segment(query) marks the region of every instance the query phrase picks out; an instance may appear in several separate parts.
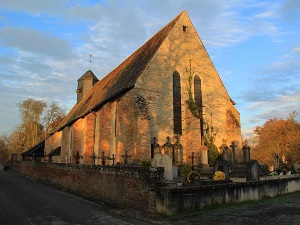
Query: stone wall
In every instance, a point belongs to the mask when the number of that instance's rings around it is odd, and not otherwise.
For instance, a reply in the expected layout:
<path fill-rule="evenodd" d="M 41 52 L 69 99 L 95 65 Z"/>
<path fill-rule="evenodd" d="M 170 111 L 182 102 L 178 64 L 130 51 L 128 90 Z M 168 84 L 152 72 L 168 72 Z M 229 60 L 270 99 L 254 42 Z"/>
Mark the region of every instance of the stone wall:
<path fill-rule="evenodd" d="M 148 167 L 131 167 L 121 166 L 109 167 L 91 166 L 56 164 L 52 164 L 28 162 L 14 162 L 13 167 L 13 171 L 30 178 L 56 186 L 56 187 L 99 202 L 106 202 L 117 207 L 124 208 L 132 208 L 151 213 L 158 213 L 166 215 L 172 215 L 179 213 L 196 211 L 207 207 L 229 203 L 238 203 L 246 201 L 260 200 L 266 197 L 272 197 L 283 194 L 300 191 L 300 175 L 295 175 L 275 180 L 266 180 L 257 182 L 229 183 L 216 182 L 215 184 L 197 186 L 169 187 L 162 187 L 163 173 L 163 168 L 157 168 L 156 172 L 151 171 Z"/>
<path fill-rule="evenodd" d="M 230 203 L 238 203 L 248 201 L 260 200 L 266 197 L 272 197 L 283 194 L 300 191 L 300 177 L 298 177 L 275 180 L 252 182 L 239 183 L 219 184 L 203 186 L 198 186 L 179 188 L 162 188 L 157 192 L 156 201 L 156 209 L 159 213 L 167 215 L 173 215 L 177 213 L 190 212 L 202 209 L 206 207 Z"/>
<path fill-rule="evenodd" d="M 96 167 L 86 166 L 80 169 L 78 166 L 69 166 L 57 164 L 45 164 L 29 162 L 15 162 L 13 166 L 13 170 L 21 175 L 35 179 L 44 183 L 50 184 L 56 187 L 99 202 L 106 202 L 121 208 L 133 208 L 148 212 L 155 212 L 156 193 L 155 192 L 156 189 L 151 185 L 155 184 L 149 180 L 149 168 L 142 167 L 136 168 L 136 172 L 132 169 L 126 171 L 125 167 L 121 170 L 116 167 L 115 170 L 101 170 L 101 167 Z"/>

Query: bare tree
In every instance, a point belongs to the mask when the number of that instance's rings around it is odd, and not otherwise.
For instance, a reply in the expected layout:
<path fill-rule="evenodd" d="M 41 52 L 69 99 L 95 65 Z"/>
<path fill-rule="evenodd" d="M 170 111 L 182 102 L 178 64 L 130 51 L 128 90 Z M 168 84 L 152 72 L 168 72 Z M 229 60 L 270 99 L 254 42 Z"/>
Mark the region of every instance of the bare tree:
<path fill-rule="evenodd" d="M 45 131 L 44 138 L 47 138 L 49 135 L 50 134 L 56 130 L 61 122 L 65 115 L 65 111 L 60 108 L 56 102 L 53 102 L 50 106 L 48 110 L 47 110 L 43 119 L 45 127 Z"/>

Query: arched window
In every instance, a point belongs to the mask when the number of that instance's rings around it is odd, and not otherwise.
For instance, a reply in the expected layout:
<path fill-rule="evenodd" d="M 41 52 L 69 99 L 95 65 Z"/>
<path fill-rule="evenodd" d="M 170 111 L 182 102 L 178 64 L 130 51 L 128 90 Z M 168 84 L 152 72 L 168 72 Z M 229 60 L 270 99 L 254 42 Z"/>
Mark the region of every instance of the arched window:
<path fill-rule="evenodd" d="M 173 109 L 174 127 L 174 134 L 182 134 L 182 126 L 181 109 L 181 90 L 180 79 L 180 75 L 176 70 L 173 74 Z"/>
<path fill-rule="evenodd" d="M 196 75 L 194 78 L 194 93 L 195 103 L 197 104 L 199 112 L 200 113 L 202 109 L 202 94 L 201 85 L 201 81 L 200 77 Z"/>
<path fill-rule="evenodd" d="M 201 143 L 203 140 L 203 131 L 204 127 L 203 120 L 203 109 L 202 96 L 201 81 L 200 77 L 196 75 L 194 78 L 194 94 L 195 102 L 197 106 L 200 118 L 200 125 L 201 139 Z"/>

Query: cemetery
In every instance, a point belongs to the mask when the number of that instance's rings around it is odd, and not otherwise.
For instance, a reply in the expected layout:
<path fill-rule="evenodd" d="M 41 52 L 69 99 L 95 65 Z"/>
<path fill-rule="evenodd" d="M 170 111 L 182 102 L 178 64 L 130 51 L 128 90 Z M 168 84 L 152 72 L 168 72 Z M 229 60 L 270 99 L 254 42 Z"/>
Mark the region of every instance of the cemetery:
<path fill-rule="evenodd" d="M 115 163 L 114 158 L 102 156 L 97 158 L 92 154 L 93 165 L 53 163 L 44 159 L 27 161 L 18 161 L 16 155 L 12 155 L 12 170 L 23 175 L 98 202 L 106 202 L 121 208 L 134 208 L 150 213 L 159 213 L 165 215 L 173 215 L 180 212 L 189 212 L 217 205 L 229 203 L 239 203 L 245 201 L 259 200 L 266 197 L 272 197 L 282 194 L 300 191 L 300 178 L 299 173 L 285 175 L 281 174 L 271 176 L 267 167 L 259 164 L 257 160 L 251 159 L 249 147 L 246 142 L 242 149 L 243 153 L 243 162 L 238 162 L 235 155 L 236 145 L 232 142 L 229 148 L 224 141 L 220 149 L 223 150 L 212 167 L 193 166 L 193 162 L 198 159 L 191 153 L 192 163 L 185 166 L 191 169 L 183 172 L 184 165 L 182 160 L 182 146 L 178 142 L 174 144 L 161 146 L 154 139 L 151 148 L 154 157 L 148 161 L 142 162 L 135 160 L 126 152 L 122 155 L 123 163 Z M 274 157 L 274 169 L 280 168 L 278 157 Z M 96 160 L 100 160 L 102 165 L 96 165 Z M 113 163 L 110 165 L 105 164 L 109 159 Z"/>

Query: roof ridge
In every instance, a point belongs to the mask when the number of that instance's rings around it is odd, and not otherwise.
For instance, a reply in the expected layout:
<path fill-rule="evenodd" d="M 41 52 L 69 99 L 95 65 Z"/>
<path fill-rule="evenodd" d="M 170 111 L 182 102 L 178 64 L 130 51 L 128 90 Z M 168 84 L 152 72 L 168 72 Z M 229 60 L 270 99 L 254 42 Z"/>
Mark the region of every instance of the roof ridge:
<path fill-rule="evenodd" d="M 147 67 L 150 62 L 161 45 L 168 36 L 171 31 L 174 27 L 176 23 L 181 17 L 184 13 L 186 14 L 188 13 L 184 10 L 173 19 L 166 25 L 157 32 L 140 47 L 129 56 L 120 64 L 108 74 L 100 80 L 91 88 L 83 99 L 73 107 L 64 120 L 61 124 L 58 130 L 62 130 L 66 126 L 71 124 L 80 118 L 82 118 L 91 112 L 97 110 L 104 104 L 110 100 L 132 88 L 135 84 L 138 78 Z"/>

